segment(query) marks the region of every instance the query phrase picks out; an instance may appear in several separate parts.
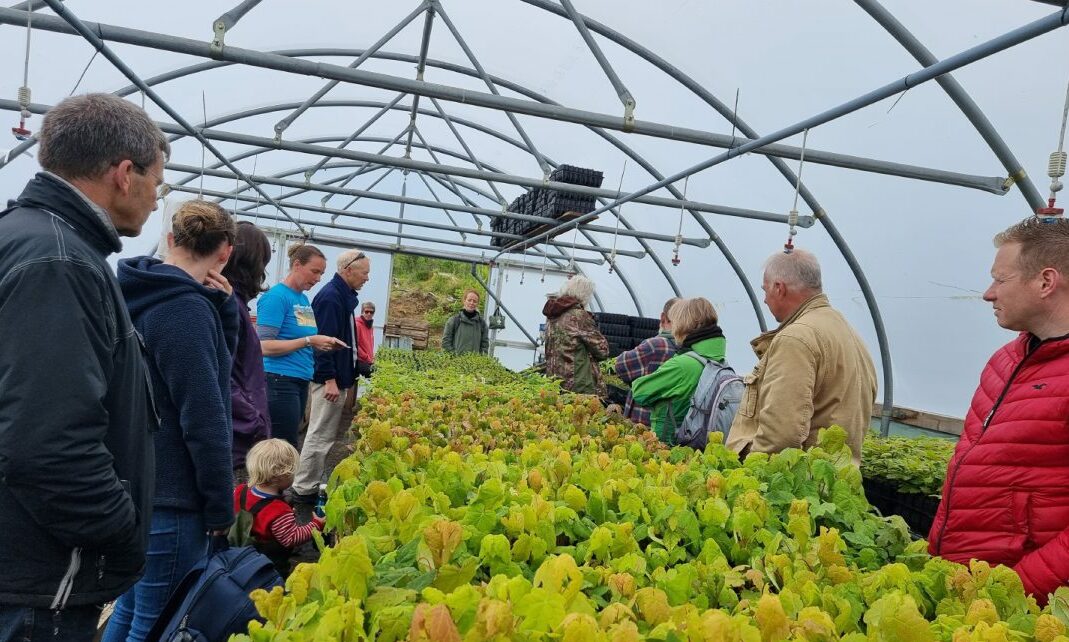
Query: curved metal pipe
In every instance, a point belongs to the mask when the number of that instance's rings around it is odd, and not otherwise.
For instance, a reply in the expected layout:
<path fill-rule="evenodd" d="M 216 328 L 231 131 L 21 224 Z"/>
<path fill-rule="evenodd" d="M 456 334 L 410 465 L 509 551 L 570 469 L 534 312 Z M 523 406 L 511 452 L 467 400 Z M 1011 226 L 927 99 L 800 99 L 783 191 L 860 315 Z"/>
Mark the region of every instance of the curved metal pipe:
<path fill-rule="evenodd" d="M 752 287 L 732 254 L 720 238 L 694 210 L 687 208 L 688 212 L 694 217 L 717 245 L 737 274 L 755 309 L 759 325 L 764 331 L 765 323 Z M 209 127 L 256 115 L 291 109 L 289 104 L 262 107 L 213 119 L 204 126 Z M 452 121 L 499 139 L 524 151 L 524 144 L 492 128 L 459 117 L 448 117 Z M 675 296 L 681 296 L 681 290 L 665 265 L 644 239 L 636 237 L 666 279 Z M 642 157 L 611 135 L 601 134 L 657 178 L 662 176 Z M 314 106 L 346 106 L 383 107 L 389 104 L 370 101 L 321 101 Z M 617 267 L 616 271 L 632 299 L 638 313 L 643 315 L 643 308 L 634 288 L 621 270 Z M 457 152 L 434 146 L 426 146 L 451 157 L 473 162 L 471 158 Z M 230 158 L 234 162 L 273 149 L 259 148 Z M 299 142 L 329 142 L 343 139 L 333 137 L 322 137 L 311 139 L 305 139 Z M 369 137 L 357 139 L 375 142 L 390 142 L 385 139 Z M 628 230 L 635 231 L 635 227 L 625 219 L 619 220 Z M 440 113 L 420 110 L 426 116 L 442 118 Z M 596 245 L 596 241 L 587 231 L 581 230 L 586 238 Z M 669 190 L 678 198 L 682 199 L 683 195 L 673 187 Z M 183 184 L 195 178 L 191 173 L 187 178 L 181 180 L 179 184 Z M 556 167 L 558 163 L 546 158 L 551 167 Z M 405 106 L 394 106 L 390 108 L 405 111 Z M 489 165 L 484 165 L 493 171 L 501 171 Z M 181 135 L 173 135 L 171 141 L 177 140 Z M 536 99 L 550 100 L 535 94 Z M 482 193 L 487 199 L 494 200 L 488 194 Z M 211 169 L 217 169 L 222 164 L 217 163 Z M 619 212 L 614 209 L 613 214 L 619 217 Z M 343 163 L 332 163 L 337 168 Z M 599 198 L 599 202 L 606 203 L 605 199 Z M 459 211 L 473 211 L 465 208 Z"/>
<path fill-rule="evenodd" d="M 974 127 L 1007 171 L 1009 179 L 1018 185 L 1022 195 L 1033 211 L 1046 206 L 1046 202 L 1008 146 L 980 108 L 952 75 L 948 73 L 936 79 L 937 82 Z M 855 2 L 892 36 L 896 41 L 920 63 L 925 67 L 939 61 L 904 25 L 876 0 L 855 0 Z"/>
<path fill-rule="evenodd" d="M 740 280 L 755 311 L 759 326 L 763 331 L 767 328 L 764 316 L 752 286 L 736 260 L 722 240 L 693 209 L 687 207 L 688 211 L 710 236 L 711 240 L 716 244 Z M 147 80 L 147 84 L 154 84 L 234 63 L 210 62 L 195 65 L 159 75 Z M 553 103 L 549 99 L 510 81 L 491 76 L 491 80 L 497 84 L 522 94 L 549 103 Z M 652 249 L 643 244 L 676 295 L 680 296 L 680 290 L 663 263 Z M 474 77 L 476 73 L 459 65 L 428 59 L 426 64 Z M 328 50 L 298 50 L 294 52 L 279 52 L 283 55 L 347 55 L 355 52 Z M 374 55 L 379 58 L 401 60 L 416 59 L 404 55 L 385 52 L 378 52 Z M 629 148 L 624 152 L 645 167 L 653 167 Z M 500 133 L 486 131 L 490 133 L 523 149 L 523 146 L 516 141 L 512 141 Z M 119 95 L 126 95 L 137 91 L 137 87 L 127 87 L 115 92 Z M 477 124 L 454 117 L 450 117 L 455 121 L 482 130 Z M 590 128 L 612 142 L 616 138 L 595 128 Z M 679 199 L 683 196 L 673 185 L 667 188 Z M 661 174 L 655 172 L 654 177 L 664 178 Z M 334 104 L 321 102 L 322 105 Z M 619 213 L 614 209 L 614 215 Z"/>
<path fill-rule="evenodd" d="M 766 155 L 767 159 L 789 184 L 799 186 L 799 194 L 810 208 L 816 218 L 827 230 L 831 239 L 846 261 L 860 287 L 874 325 L 881 360 L 884 388 L 881 422 L 881 433 L 888 434 L 893 406 L 893 371 L 887 331 L 878 304 L 865 274 L 846 242 L 814 195 L 781 158 Z M 602 23 L 586 18 L 587 27 L 632 52 L 656 67 L 678 82 L 710 106 L 748 138 L 755 139 L 760 135 L 737 112 L 718 99 L 702 85 L 652 51 Z M 565 18 L 567 13 L 561 8 L 545 0 L 521 0 Z"/>
<path fill-rule="evenodd" d="M 819 214 L 818 215 L 818 218 L 824 218 L 822 217 L 821 216 L 821 209 L 818 207 L 814 207 L 815 213 Z M 596 30 L 594 24 L 593 26 L 593 21 L 588 21 L 588 26 L 593 29 Z M 533 1 L 529 3 L 536 4 L 538 3 Z M 547 9 L 552 11 L 554 10 L 552 9 Z M 840 242 L 845 242 L 845 240 L 844 240 Z M 839 245 L 839 242 L 837 242 L 837 245 Z M 841 252 L 841 248 L 840 246 L 840 250 Z M 879 335 L 879 331 L 878 329 L 878 333 Z"/>
<path fill-rule="evenodd" d="M 232 63 L 209 62 L 173 71 L 151 78 L 147 82 L 156 83 L 205 70 L 228 65 Z M 885 381 L 890 381 L 891 374 L 890 370 L 889 353 L 887 346 L 885 333 L 883 329 L 882 320 L 879 316 L 878 308 L 876 309 L 874 319 L 884 364 Z M 715 108 L 719 104 L 724 111 L 728 110 L 714 97 L 680 72 L 672 68 L 674 72 L 673 76 Z M 808 189 L 802 184 L 800 193 L 817 215 L 819 219 L 823 212 Z M 793 173 L 782 160 L 774 157 L 767 157 L 793 184 Z M 461 73 L 470 73 L 470 71 L 459 66 L 432 60 L 428 60 L 428 64 Z M 299 50 L 307 55 L 352 55 L 344 49 L 341 53 L 336 50 Z M 515 90 L 526 91 L 513 83 L 499 79 L 494 79 L 497 83 Z M 380 57 L 387 59 L 398 59 L 403 60 L 410 58 L 403 55 L 380 53 Z M 886 411 L 885 422 L 889 421 L 892 404 L 885 393 L 885 403 Z M 763 315 L 760 310 L 759 306 L 755 306 L 759 323 L 762 329 L 766 327 Z M 740 131 L 746 133 L 750 128 L 744 121 L 736 119 L 736 123 Z M 125 94 L 137 92 L 136 87 L 127 87 L 116 93 Z M 667 271 L 659 260 L 655 260 L 662 272 L 669 279 Z M 866 298 L 871 312 L 874 308 L 874 301 Z M 591 26 L 596 30 L 605 28 L 594 22 Z M 33 143 L 28 141 L 25 147 L 30 147 Z M 751 305 L 756 297 L 751 296 Z M 751 137 L 755 137 L 756 133 L 748 134 Z M 885 385 L 885 392 L 891 386 Z M 859 281 L 865 278 L 862 274 Z M 855 270 L 855 277 L 859 272 Z M 736 267 L 737 272 L 742 270 Z M 646 54 L 640 53 L 644 58 Z M 655 252 L 650 256 L 656 256 Z M 695 216 L 696 220 L 702 221 Z M 863 287 L 863 292 L 867 289 Z"/>
<path fill-rule="evenodd" d="M 394 91 L 399 91 L 502 111 L 508 114 L 523 114 L 560 121 L 631 132 L 655 137 L 729 149 L 740 141 L 729 136 L 671 125 L 641 121 L 625 121 L 614 116 L 565 107 L 544 105 L 525 100 L 384 74 L 294 58 L 245 48 L 227 47 L 219 51 L 212 50 L 210 44 L 187 38 L 100 23 L 85 23 L 86 31 L 101 39 L 204 58 L 220 58 L 247 65 L 303 76 L 312 76 Z M 806 150 L 806 158 L 815 163 L 969 187 L 1000 194 L 1005 193 L 1003 179 L 996 177 L 980 177 L 956 172 L 815 150 Z M 789 145 L 768 143 L 753 147 L 754 153 L 799 159 L 801 149 Z M 39 23 L 41 30 L 65 33 L 71 32 L 61 20 L 57 21 L 50 16 L 41 16 Z M 0 23 L 16 23 L 25 18 L 24 13 L 0 7 Z"/>

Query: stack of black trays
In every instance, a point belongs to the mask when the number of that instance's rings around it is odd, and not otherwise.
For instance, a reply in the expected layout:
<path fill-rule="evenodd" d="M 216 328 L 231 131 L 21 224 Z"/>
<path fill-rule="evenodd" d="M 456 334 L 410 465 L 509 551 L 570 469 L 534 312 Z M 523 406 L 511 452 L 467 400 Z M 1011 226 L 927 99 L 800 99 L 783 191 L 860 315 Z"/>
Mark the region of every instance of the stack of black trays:
<path fill-rule="evenodd" d="M 615 357 L 624 351 L 633 349 L 644 340 L 656 335 L 659 329 L 659 319 L 638 317 L 611 313 L 593 313 L 599 329 L 608 341 L 610 357 Z"/>
<path fill-rule="evenodd" d="M 535 188 L 523 194 L 512 202 L 509 207 L 510 213 L 558 220 L 566 213 L 585 214 L 595 210 L 595 196 L 570 191 Z M 602 185 L 603 175 L 600 171 L 567 165 L 560 165 L 550 174 L 550 181 L 597 188 Z M 496 216 L 491 223 L 492 231 L 528 237 L 544 232 L 549 225 L 543 222 L 511 219 Z M 504 247 L 512 244 L 516 240 L 499 237 L 492 237 L 491 244 L 496 247 Z"/>

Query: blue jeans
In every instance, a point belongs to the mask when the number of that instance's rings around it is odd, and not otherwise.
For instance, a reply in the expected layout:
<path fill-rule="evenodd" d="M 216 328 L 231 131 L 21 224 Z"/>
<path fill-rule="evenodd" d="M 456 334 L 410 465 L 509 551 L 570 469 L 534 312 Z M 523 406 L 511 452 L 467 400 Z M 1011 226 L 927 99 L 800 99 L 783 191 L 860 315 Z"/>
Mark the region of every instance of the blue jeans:
<path fill-rule="evenodd" d="M 103 605 L 95 605 L 68 607 L 58 612 L 45 608 L 40 608 L 0 605 L 0 642 L 35 642 L 49 640 L 68 642 L 90 642 L 94 639 Z"/>
<path fill-rule="evenodd" d="M 273 437 L 287 440 L 296 448 L 298 444 L 298 433 L 300 424 L 303 419 L 308 395 L 309 381 L 293 377 L 271 373 L 266 373 L 269 409 Z"/>
<path fill-rule="evenodd" d="M 118 599 L 103 638 L 103 642 L 140 642 L 144 640 L 178 584 L 190 569 L 207 554 L 209 538 L 204 525 L 203 516 L 198 512 L 156 507 L 152 516 L 145 574 L 136 584 Z"/>

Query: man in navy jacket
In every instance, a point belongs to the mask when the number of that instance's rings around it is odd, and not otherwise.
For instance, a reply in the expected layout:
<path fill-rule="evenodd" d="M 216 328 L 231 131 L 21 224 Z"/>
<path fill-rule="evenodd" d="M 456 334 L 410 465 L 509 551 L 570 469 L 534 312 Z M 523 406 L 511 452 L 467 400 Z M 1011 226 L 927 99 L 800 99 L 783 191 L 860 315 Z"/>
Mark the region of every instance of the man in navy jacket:
<path fill-rule="evenodd" d="M 347 390 L 353 386 L 355 378 L 355 345 L 353 313 L 358 304 L 357 292 L 369 279 L 370 259 L 354 248 L 342 253 L 338 258 L 336 274 L 313 299 L 312 305 L 319 333 L 340 339 L 348 348 L 316 355 L 313 381 L 309 389 L 310 409 L 308 430 L 302 447 L 300 462 L 293 486 L 294 501 L 313 504 L 317 496 L 317 486 L 321 481 L 326 456 L 336 439 Z"/>

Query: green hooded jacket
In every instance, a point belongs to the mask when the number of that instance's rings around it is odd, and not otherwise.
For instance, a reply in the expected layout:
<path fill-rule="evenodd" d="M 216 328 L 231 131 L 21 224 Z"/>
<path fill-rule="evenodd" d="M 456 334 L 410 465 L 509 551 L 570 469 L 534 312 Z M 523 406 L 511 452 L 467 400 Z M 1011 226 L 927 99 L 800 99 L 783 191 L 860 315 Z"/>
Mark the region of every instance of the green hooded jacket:
<path fill-rule="evenodd" d="M 695 359 L 685 355 L 685 351 L 680 350 L 676 355 L 667 361 L 651 374 L 636 379 L 632 384 L 634 402 L 652 408 L 651 427 L 664 444 L 675 445 L 675 427 L 668 419 L 668 405 L 672 403 L 672 414 L 677 424 L 682 421 L 690 407 L 691 398 L 696 388 L 703 369 L 702 364 Z M 689 349 L 706 358 L 722 362 L 726 353 L 726 340 L 723 336 L 698 341 Z"/>
<path fill-rule="evenodd" d="M 442 346 L 445 351 L 456 354 L 460 354 L 472 352 L 486 354 L 489 346 L 489 331 L 486 323 L 478 312 L 470 319 L 461 311 L 450 318 L 444 329 Z"/>

